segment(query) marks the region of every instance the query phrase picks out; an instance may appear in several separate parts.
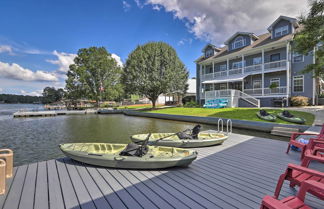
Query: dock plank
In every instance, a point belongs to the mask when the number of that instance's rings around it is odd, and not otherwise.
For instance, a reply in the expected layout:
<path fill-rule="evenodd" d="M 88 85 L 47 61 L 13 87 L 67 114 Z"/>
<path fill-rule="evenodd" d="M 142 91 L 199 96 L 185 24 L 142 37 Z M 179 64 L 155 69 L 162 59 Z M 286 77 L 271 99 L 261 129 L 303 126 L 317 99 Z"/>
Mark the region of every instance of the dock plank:
<path fill-rule="evenodd" d="M 24 184 L 20 202 L 19 207 L 20 208 L 22 209 L 27 208 L 34 208 L 34 197 L 36 186 L 35 181 L 36 183 L 37 171 L 37 163 L 35 163 L 28 165 L 28 167 L 26 177 Z"/>
<path fill-rule="evenodd" d="M 13 180 L 15 177 L 17 169 L 17 167 L 14 167 L 13 170 L 13 174 L 12 178 L 7 179 L 6 182 L 6 190 L 4 194 L 2 195 L 0 195 L 0 208 L 3 208 L 3 206 L 5 202 L 6 199 L 11 187 Z"/>
<path fill-rule="evenodd" d="M 49 198 L 49 205 L 50 209 L 60 209 L 65 208 L 62 191 L 57 169 L 56 160 L 49 160 L 48 162 L 47 160 L 48 174 L 48 184 L 49 192 L 48 190 Z"/>
<path fill-rule="evenodd" d="M 35 199 L 34 208 L 37 209 L 45 209 L 49 207 L 48 200 L 48 192 L 47 173 L 47 166 L 46 161 L 44 161 L 38 163 L 38 167 L 36 181 Z"/>

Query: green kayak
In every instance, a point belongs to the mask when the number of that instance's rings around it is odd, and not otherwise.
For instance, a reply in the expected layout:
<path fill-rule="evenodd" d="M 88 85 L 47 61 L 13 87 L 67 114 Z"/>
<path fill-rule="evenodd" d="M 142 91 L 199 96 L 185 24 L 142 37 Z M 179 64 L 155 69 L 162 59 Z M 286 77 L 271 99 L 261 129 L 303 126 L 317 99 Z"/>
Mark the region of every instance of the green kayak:
<path fill-rule="evenodd" d="M 282 114 L 283 113 L 279 113 L 277 114 L 278 118 L 279 118 L 285 121 L 291 122 L 293 123 L 304 124 L 306 120 L 303 118 L 294 116 L 292 117 L 287 117 Z"/>
<path fill-rule="evenodd" d="M 134 156 L 123 156 L 119 154 L 127 147 L 127 144 L 94 143 L 68 143 L 66 144 L 60 144 L 59 146 L 63 153 L 67 156 L 77 161 L 89 164 L 98 166 L 116 168 L 139 169 L 157 169 L 180 166 L 183 167 L 187 167 L 191 162 L 197 158 L 197 152 L 194 150 L 166 147 L 152 146 L 148 146 L 147 152 L 144 156 L 140 157 Z"/>
<path fill-rule="evenodd" d="M 161 146 L 174 147 L 186 148 L 201 147 L 211 146 L 215 145 L 219 145 L 223 143 L 228 137 L 229 136 L 222 133 L 212 133 L 202 132 L 198 134 L 198 139 L 180 139 L 176 133 L 152 133 L 152 134 L 149 139 L 149 143 L 153 145 Z M 149 134 L 139 134 L 131 136 L 131 140 L 136 143 L 140 142 L 145 140 L 148 135 Z"/>
<path fill-rule="evenodd" d="M 260 112 L 257 112 L 256 114 L 260 119 L 273 122 L 276 120 L 276 116 L 275 116 L 271 114 L 265 115 L 265 116 L 260 114 Z"/>

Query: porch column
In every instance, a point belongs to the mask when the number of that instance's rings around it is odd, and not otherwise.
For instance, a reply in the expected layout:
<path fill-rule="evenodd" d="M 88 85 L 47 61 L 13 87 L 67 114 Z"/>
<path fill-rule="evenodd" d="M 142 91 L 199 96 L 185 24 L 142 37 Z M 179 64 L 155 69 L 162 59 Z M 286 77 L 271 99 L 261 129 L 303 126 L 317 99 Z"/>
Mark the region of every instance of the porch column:
<path fill-rule="evenodd" d="M 242 74 L 244 74 L 244 69 L 245 65 L 244 64 L 244 54 L 242 54 Z"/>
<path fill-rule="evenodd" d="M 315 72 L 313 69 L 313 94 L 312 105 L 316 105 L 316 101 L 318 101 L 318 99 L 314 98 L 317 96 L 316 83 Z M 314 47 L 313 52 L 313 64 L 315 64 L 316 60 L 316 47 Z"/>
<path fill-rule="evenodd" d="M 242 84 L 242 92 L 244 92 L 244 79 L 243 77 Z"/>
<path fill-rule="evenodd" d="M 200 64 L 200 77 L 199 88 L 199 92 L 198 93 L 200 97 L 199 98 L 200 101 L 202 98 L 202 64 Z M 199 103 L 201 102 L 199 101 L 198 101 Z"/>
<path fill-rule="evenodd" d="M 290 56 L 290 46 L 289 42 L 287 42 L 286 49 L 286 71 L 287 83 L 286 88 L 287 96 L 286 94 L 287 99 L 286 104 L 288 107 L 289 103 L 290 87 L 290 59 L 291 61 Z"/>
<path fill-rule="evenodd" d="M 227 58 L 227 77 L 229 74 L 229 58 Z"/>
<path fill-rule="evenodd" d="M 264 96 L 264 49 L 262 49 L 262 96 Z"/>
<path fill-rule="evenodd" d="M 213 78 L 214 76 L 215 70 L 214 61 L 212 63 L 213 74 Z"/>

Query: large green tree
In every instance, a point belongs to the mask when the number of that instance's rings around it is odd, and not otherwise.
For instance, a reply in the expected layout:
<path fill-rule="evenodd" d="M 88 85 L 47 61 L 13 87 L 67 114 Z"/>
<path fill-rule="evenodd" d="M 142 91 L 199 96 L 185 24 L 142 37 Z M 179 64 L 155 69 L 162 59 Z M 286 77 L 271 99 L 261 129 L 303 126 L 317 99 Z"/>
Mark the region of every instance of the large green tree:
<path fill-rule="evenodd" d="M 294 50 L 304 55 L 308 55 L 309 53 L 313 53 L 314 49 L 316 49 L 315 56 L 315 64 L 310 64 L 304 69 L 304 73 L 313 72 L 314 69 L 315 76 L 324 78 L 324 45 L 323 47 L 324 39 L 324 0 L 314 0 L 310 2 L 310 12 L 306 15 L 302 15 L 299 19 L 300 24 L 302 25 L 303 29 L 295 35 L 294 40 Z"/>
<path fill-rule="evenodd" d="M 151 42 L 144 45 L 140 45 L 133 51 L 129 55 L 125 65 L 123 76 L 123 80 L 127 93 L 132 93 L 144 95 L 151 101 L 154 109 L 159 95 L 165 93 L 171 93 L 175 92 L 180 93 L 184 93 L 187 87 L 188 71 L 177 55 L 176 51 L 168 44 L 161 42 Z"/>
<path fill-rule="evenodd" d="M 77 55 L 74 60 L 74 64 L 70 65 L 69 70 L 67 73 L 66 88 L 68 94 L 67 97 L 73 100 L 81 98 L 85 98 L 92 99 L 96 101 L 96 105 L 98 108 L 100 100 L 112 100 L 116 98 L 119 98 L 122 93 L 122 86 L 120 82 L 121 77 L 122 69 L 117 63 L 115 59 L 111 55 L 104 47 L 92 47 L 88 48 L 84 48 L 79 50 Z"/>
<path fill-rule="evenodd" d="M 47 104 L 59 101 L 63 98 L 65 93 L 63 89 L 62 88 L 56 89 L 54 88 L 56 87 L 45 87 L 42 94 L 43 96 L 43 103 L 45 103 Z"/>

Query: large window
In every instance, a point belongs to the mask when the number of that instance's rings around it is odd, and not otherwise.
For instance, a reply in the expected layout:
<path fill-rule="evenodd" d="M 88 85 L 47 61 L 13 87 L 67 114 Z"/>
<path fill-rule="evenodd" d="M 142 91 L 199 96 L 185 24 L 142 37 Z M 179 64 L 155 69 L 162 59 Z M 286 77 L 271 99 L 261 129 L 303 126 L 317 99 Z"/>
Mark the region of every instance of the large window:
<path fill-rule="evenodd" d="M 299 62 L 303 62 L 304 60 L 304 56 L 303 55 L 296 52 L 294 52 L 292 56 L 293 56 L 293 62 L 295 63 Z"/>
<path fill-rule="evenodd" d="M 244 63 L 241 61 L 237 61 L 239 62 L 233 62 L 232 65 L 232 69 L 238 69 L 243 67 L 245 65 L 241 64 Z M 245 64 L 245 59 L 244 61 Z"/>
<path fill-rule="evenodd" d="M 262 57 L 254 57 L 253 60 L 253 65 L 263 64 L 262 63 Z"/>
<path fill-rule="evenodd" d="M 253 89 L 257 89 L 262 88 L 262 84 L 261 80 L 254 80 L 253 83 Z"/>
<path fill-rule="evenodd" d="M 227 84 L 220 84 L 220 90 L 226 90 L 227 88 Z"/>
<path fill-rule="evenodd" d="M 293 91 L 296 92 L 303 92 L 304 90 L 304 76 L 302 75 L 298 75 L 300 76 L 294 76 L 293 79 Z"/>
<path fill-rule="evenodd" d="M 288 34 L 288 25 L 284 25 L 286 26 L 279 27 L 275 29 L 275 37 L 278 37 Z"/>
<path fill-rule="evenodd" d="M 280 59 L 280 53 L 276 53 L 278 54 L 274 54 L 270 55 L 270 62 L 279 61 Z"/>
<path fill-rule="evenodd" d="M 210 49 L 206 51 L 206 57 L 209 57 L 214 55 L 214 51 L 211 49 Z"/>
<path fill-rule="evenodd" d="M 221 65 L 219 67 L 220 71 L 226 71 L 227 69 L 227 68 L 226 64 Z"/>
<path fill-rule="evenodd" d="M 280 78 L 272 78 L 270 81 L 270 86 L 273 85 L 277 86 L 275 87 L 280 87 Z"/>
<path fill-rule="evenodd" d="M 240 48 L 244 46 L 245 46 L 245 39 L 241 36 L 240 36 L 236 38 L 232 44 L 232 49 L 235 49 Z"/>

